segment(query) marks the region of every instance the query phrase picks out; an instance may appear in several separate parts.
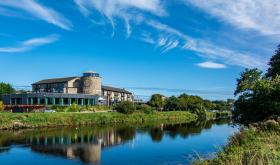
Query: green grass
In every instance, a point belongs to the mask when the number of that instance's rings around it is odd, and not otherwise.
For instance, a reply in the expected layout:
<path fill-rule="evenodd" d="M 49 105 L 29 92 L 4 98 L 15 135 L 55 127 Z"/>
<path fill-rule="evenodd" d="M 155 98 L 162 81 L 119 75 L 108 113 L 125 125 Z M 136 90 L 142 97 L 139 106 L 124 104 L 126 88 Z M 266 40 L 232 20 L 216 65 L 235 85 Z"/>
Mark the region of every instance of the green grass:
<path fill-rule="evenodd" d="M 252 125 L 247 128 L 241 129 L 241 131 L 230 138 L 227 146 L 222 149 L 213 160 L 197 160 L 192 164 L 203 165 L 273 165 L 280 164 L 280 123 L 274 120 L 271 120 L 266 122 Z"/>
<path fill-rule="evenodd" d="M 81 125 L 85 125 L 116 124 L 120 124 L 124 123 L 129 124 L 137 124 L 157 122 L 168 123 L 185 123 L 193 121 L 197 119 L 196 115 L 189 112 L 175 111 L 170 112 L 161 112 L 150 114 L 139 113 L 135 113 L 128 115 L 123 114 L 115 112 L 109 113 L 68 113 L 70 112 L 64 113 L 0 113 L 0 129 L 10 129 L 25 128 L 46 127 L 69 126 Z"/>

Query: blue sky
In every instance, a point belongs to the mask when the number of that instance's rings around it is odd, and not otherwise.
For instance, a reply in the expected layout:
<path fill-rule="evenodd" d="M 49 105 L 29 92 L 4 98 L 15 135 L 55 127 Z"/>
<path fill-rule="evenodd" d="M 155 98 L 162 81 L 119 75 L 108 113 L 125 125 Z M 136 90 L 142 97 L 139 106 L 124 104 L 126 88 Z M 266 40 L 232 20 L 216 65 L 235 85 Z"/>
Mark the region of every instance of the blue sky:
<path fill-rule="evenodd" d="M 199 95 L 210 100 L 231 98 L 236 84 L 236 79 L 244 68 L 251 68 L 256 67 L 266 71 L 268 61 L 279 43 L 280 33 L 280 4 L 275 0 L 237 0 L 231 1 L 215 0 L 83 0 L 0 0 L 0 81 L 8 82 L 17 87 L 28 86 L 33 82 L 42 79 L 78 75 L 87 70 L 95 70 L 103 76 L 103 84 L 126 88 L 132 90 L 137 96 L 146 97 L 153 93 L 160 93 L 170 96 L 185 92 Z"/>

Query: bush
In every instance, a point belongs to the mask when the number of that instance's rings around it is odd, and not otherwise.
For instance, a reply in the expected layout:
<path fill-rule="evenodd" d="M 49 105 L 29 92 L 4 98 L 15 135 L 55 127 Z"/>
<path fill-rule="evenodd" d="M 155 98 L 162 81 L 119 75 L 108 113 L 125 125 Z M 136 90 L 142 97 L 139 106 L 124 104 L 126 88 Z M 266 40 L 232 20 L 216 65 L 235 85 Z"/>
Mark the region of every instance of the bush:
<path fill-rule="evenodd" d="M 116 104 L 114 108 L 116 108 L 114 109 L 121 113 L 127 114 L 131 114 L 136 110 L 135 106 L 132 102 L 126 101 Z"/>
<path fill-rule="evenodd" d="M 2 101 L 0 101 L 0 112 L 4 110 L 4 105 Z"/>
<path fill-rule="evenodd" d="M 76 103 L 75 103 L 71 104 L 71 105 L 68 109 L 68 111 L 73 112 L 77 112 L 79 109 Z"/>
<path fill-rule="evenodd" d="M 146 104 L 140 104 L 142 105 L 137 105 L 136 108 L 137 111 L 142 112 L 146 114 L 150 114 L 154 113 L 155 110 L 153 109 L 154 108 Z"/>

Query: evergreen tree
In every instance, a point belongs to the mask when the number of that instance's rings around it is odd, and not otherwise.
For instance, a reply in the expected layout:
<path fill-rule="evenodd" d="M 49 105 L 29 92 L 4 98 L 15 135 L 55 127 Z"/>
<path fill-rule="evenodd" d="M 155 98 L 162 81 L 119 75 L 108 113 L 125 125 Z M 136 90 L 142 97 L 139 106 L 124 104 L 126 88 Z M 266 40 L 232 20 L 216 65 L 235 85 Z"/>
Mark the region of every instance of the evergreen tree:
<path fill-rule="evenodd" d="M 270 60 L 269 64 L 268 62 L 269 67 L 267 71 L 266 77 L 273 78 L 275 78 L 277 74 L 280 75 L 280 45 L 279 43 L 278 48 L 275 52 L 275 53 Z"/>

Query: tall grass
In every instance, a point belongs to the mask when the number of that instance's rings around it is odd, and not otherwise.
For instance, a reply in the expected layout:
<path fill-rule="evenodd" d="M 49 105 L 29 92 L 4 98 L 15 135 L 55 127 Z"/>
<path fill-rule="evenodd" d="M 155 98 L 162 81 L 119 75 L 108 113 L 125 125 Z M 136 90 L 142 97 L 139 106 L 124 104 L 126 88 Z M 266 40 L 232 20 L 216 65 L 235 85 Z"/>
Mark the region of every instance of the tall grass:
<path fill-rule="evenodd" d="M 194 164 L 205 165 L 276 165 L 280 164 L 280 124 L 273 120 L 271 120 L 264 123 L 254 124 L 247 128 L 241 129 L 241 131 L 230 138 L 227 146 L 225 146 L 217 155 L 215 159 L 209 160 L 198 160 L 192 163 Z"/>

